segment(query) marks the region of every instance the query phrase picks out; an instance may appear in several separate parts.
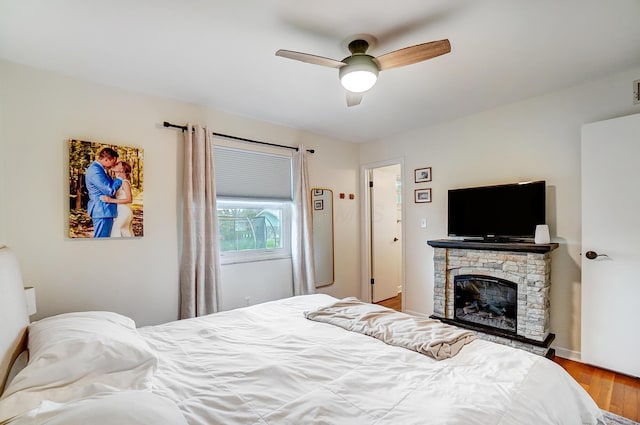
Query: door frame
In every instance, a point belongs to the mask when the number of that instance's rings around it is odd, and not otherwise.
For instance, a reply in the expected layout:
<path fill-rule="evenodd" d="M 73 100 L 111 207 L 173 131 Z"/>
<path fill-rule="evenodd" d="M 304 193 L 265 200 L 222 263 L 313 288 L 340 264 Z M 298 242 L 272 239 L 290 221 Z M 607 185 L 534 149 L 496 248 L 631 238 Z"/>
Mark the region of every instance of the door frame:
<path fill-rule="evenodd" d="M 378 168 L 395 165 L 400 165 L 400 175 L 402 192 L 401 201 L 401 233 L 400 237 L 401 247 L 401 268 L 402 280 L 401 284 L 403 296 L 402 297 L 402 309 L 404 312 L 406 296 L 404 296 L 405 292 L 405 234 L 406 230 L 405 221 L 406 212 L 405 179 L 405 173 L 404 158 L 397 158 L 373 163 L 362 164 L 360 168 L 361 182 L 361 249 L 361 274 L 362 278 L 361 285 L 361 299 L 366 302 L 372 302 L 371 288 L 372 266 L 372 256 L 371 245 L 372 239 L 371 228 L 372 224 L 371 213 L 371 194 L 369 188 L 369 171 Z"/>

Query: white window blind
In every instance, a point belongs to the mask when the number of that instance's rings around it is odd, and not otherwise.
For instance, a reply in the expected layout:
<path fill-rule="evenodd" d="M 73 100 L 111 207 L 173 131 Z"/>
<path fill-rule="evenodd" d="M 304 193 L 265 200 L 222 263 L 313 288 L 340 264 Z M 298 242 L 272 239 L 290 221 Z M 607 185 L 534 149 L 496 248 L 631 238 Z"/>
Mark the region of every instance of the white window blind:
<path fill-rule="evenodd" d="M 292 200 L 292 157 L 237 149 L 218 146 L 214 146 L 214 152 L 216 187 L 217 196 L 224 197 L 273 199 L 286 200 Z"/>

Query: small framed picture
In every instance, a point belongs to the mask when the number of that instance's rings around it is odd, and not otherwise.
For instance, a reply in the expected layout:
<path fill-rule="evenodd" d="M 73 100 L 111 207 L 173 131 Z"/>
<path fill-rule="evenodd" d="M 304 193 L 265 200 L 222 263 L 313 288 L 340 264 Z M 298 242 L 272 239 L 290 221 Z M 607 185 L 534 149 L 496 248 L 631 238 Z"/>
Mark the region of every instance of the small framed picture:
<path fill-rule="evenodd" d="M 313 194 L 315 196 L 322 196 L 323 194 L 323 189 L 314 189 Z"/>
<path fill-rule="evenodd" d="M 323 200 L 314 200 L 314 210 L 323 210 Z"/>
<path fill-rule="evenodd" d="M 432 181 L 432 171 L 431 167 L 425 167 L 427 168 L 423 168 L 415 169 L 414 173 L 415 179 L 415 183 L 419 183 L 428 182 Z"/>
<path fill-rule="evenodd" d="M 431 201 L 431 188 L 428 188 L 424 189 L 417 189 L 413 192 L 415 192 L 415 203 L 430 203 Z"/>

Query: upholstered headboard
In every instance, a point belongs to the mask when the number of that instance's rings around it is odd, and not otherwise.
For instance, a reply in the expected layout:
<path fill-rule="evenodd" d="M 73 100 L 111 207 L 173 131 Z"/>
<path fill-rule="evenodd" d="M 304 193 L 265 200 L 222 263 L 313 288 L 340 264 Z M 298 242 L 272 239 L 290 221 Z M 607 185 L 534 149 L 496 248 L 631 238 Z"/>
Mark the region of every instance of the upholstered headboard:
<path fill-rule="evenodd" d="M 0 321 L 1 325 L 0 330 L 0 394 L 4 387 L 9 371 L 14 360 L 25 347 L 27 329 L 29 321 L 22 278 L 17 260 L 13 252 L 7 247 L 0 245 Z"/>

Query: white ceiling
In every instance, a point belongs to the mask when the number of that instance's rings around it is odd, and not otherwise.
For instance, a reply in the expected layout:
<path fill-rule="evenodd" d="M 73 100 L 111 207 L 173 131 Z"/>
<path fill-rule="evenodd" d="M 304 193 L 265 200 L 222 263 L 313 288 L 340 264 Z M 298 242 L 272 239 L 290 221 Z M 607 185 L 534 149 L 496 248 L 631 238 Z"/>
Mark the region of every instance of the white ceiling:
<path fill-rule="evenodd" d="M 116 87 L 204 105 L 223 111 L 297 128 L 347 141 L 365 142 L 568 87 L 640 66 L 640 0 L 345 0 L 0 0 L 0 57 L 17 62 Z M 300 51 L 341 60 L 349 54 L 346 46 L 355 34 L 371 34 L 379 41 L 367 52 L 375 56 L 410 45 L 449 38 L 453 52 L 421 63 L 381 72 L 377 84 L 365 96 L 360 106 L 347 108 L 336 70 L 274 56 L 278 48 Z"/>

